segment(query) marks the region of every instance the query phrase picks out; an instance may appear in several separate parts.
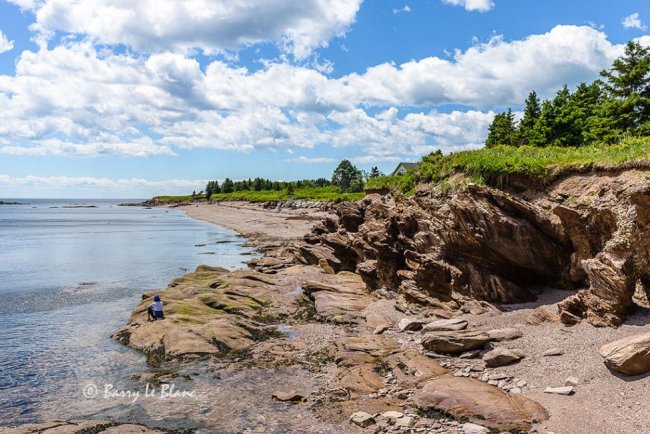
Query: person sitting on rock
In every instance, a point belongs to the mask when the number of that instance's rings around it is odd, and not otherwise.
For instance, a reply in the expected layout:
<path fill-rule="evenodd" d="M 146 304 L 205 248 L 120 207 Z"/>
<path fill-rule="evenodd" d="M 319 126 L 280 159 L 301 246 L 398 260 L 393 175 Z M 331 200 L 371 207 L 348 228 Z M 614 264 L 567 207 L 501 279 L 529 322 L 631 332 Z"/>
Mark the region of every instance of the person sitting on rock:
<path fill-rule="evenodd" d="M 165 318 L 163 311 L 163 304 L 158 294 L 154 295 L 154 301 L 148 308 L 148 319 L 152 321 Z"/>

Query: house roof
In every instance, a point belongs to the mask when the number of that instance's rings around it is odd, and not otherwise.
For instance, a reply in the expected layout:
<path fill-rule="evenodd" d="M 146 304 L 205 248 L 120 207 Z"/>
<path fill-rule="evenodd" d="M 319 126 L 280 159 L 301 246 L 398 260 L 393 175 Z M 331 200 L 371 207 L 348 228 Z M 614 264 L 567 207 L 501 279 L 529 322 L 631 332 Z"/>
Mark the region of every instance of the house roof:
<path fill-rule="evenodd" d="M 418 166 L 420 164 L 418 163 L 404 162 L 400 162 L 395 169 L 391 174 L 391 176 L 393 176 L 397 174 L 398 171 L 402 166 L 405 170 L 409 170 Z"/>

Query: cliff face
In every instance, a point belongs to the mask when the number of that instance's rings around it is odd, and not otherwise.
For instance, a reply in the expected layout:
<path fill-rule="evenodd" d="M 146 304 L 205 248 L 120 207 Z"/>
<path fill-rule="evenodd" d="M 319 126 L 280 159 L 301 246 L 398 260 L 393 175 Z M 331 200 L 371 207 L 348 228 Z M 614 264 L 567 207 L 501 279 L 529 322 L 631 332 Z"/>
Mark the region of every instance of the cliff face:
<path fill-rule="evenodd" d="M 413 197 L 396 199 L 390 196 L 370 195 L 359 203 L 339 205 L 336 218 L 327 218 L 305 238 L 310 245 L 303 248 L 303 259 L 315 263 L 326 264 L 336 270 L 358 271 L 370 289 L 387 288 L 421 304 L 453 309 L 469 298 L 501 303 L 528 301 L 535 298 L 530 288 L 547 286 L 578 291 L 559 305 L 562 321 L 569 323 L 585 319 L 597 326 L 619 325 L 633 304 L 633 296 L 650 291 L 650 171 L 627 171 L 620 173 L 585 173 L 566 176 L 547 187 L 516 192 L 484 186 L 470 185 L 461 189 L 444 192 L 426 185 L 421 185 Z"/>

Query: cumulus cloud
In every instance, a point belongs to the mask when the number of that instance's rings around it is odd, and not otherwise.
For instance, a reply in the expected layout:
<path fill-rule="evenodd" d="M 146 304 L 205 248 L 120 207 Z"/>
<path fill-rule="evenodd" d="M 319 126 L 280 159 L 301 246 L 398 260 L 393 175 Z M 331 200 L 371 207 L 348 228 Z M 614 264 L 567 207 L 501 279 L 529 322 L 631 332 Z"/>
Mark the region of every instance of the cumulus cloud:
<path fill-rule="evenodd" d="M 31 10 L 36 16 L 35 28 L 46 34 L 56 31 L 87 35 L 96 38 L 104 44 L 125 44 L 144 52 L 183 51 L 199 48 L 208 54 L 265 42 L 277 43 L 298 58 L 304 58 L 316 47 L 326 46 L 332 38 L 343 35 L 354 21 L 362 0 L 196 0 L 192 1 L 180 0 L 139 0 L 135 2 L 122 0 L 43 0 L 39 1 L 23 0 L 9 0 L 24 9 Z"/>
<path fill-rule="evenodd" d="M 473 11 L 486 12 L 494 8 L 495 5 L 493 0 L 442 0 L 446 4 L 464 7 L 468 11 Z"/>
<path fill-rule="evenodd" d="M 133 156 L 172 155 L 177 149 L 210 148 L 248 152 L 258 149 L 300 149 L 323 145 L 363 147 L 369 158 L 395 159 L 402 155 L 414 155 L 441 147 L 447 151 L 476 145 L 484 139 L 494 108 L 520 104 L 531 89 L 548 98 L 564 83 L 572 85 L 593 79 L 623 52 L 623 46 L 612 44 L 604 33 L 587 26 L 558 26 L 547 33 L 510 42 L 499 36 L 447 58 L 430 57 L 401 64 L 383 63 L 365 71 L 333 78 L 311 68 L 285 63 L 269 63 L 255 72 L 216 60 L 203 67 L 188 54 L 167 52 L 145 55 L 98 49 L 90 40 L 72 41 L 50 48 L 23 52 L 16 62 L 16 76 L 0 76 L 0 111 L 4 116 L 0 128 L 0 152 L 31 155 L 78 155 L 90 157 L 112 154 Z M 461 104 L 478 109 L 445 113 L 430 108 L 447 104 Z"/>
<path fill-rule="evenodd" d="M 630 15 L 623 18 L 622 23 L 623 27 L 627 29 L 633 29 L 646 30 L 647 26 L 641 21 L 639 13 L 635 12 Z"/>
<path fill-rule="evenodd" d="M 337 162 L 338 160 L 334 158 L 324 157 L 309 157 L 302 156 L 295 158 L 286 160 L 289 162 L 308 164 L 329 164 Z"/>
<path fill-rule="evenodd" d="M 5 34 L 0 30 L 0 54 L 12 50 L 14 46 L 14 41 L 9 40 Z"/>

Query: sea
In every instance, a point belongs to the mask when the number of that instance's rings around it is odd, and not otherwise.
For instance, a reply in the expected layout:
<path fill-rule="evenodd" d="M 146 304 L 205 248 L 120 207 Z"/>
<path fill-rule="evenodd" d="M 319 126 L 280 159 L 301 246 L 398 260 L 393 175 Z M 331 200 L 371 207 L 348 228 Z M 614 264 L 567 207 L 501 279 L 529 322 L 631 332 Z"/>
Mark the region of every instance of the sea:
<path fill-rule="evenodd" d="M 111 384 L 127 386 L 129 377 L 147 370 L 145 356 L 112 341 L 111 334 L 128 322 L 131 312 L 140 301 L 143 291 L 159 290 L 164 302 L 164 289 L 172 278 L 192 271 L 200 264 L 216 265 L 232 269 L 240 267 L 255 254 L 236 233 L 221 227 L 189 218 L 179 210 L 136 206 L 119 206 L 124 200 L 108 200 L 0 199 L 6 202 L 20 202 L 22 205 L 0 205 L 0 427 L 45 420 L 110 415 L 117 412 L 112 407 L 89 408 L 84 395 L 89 384 L 100 387 Z"/>

